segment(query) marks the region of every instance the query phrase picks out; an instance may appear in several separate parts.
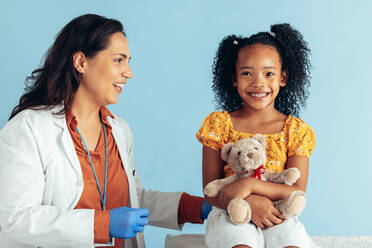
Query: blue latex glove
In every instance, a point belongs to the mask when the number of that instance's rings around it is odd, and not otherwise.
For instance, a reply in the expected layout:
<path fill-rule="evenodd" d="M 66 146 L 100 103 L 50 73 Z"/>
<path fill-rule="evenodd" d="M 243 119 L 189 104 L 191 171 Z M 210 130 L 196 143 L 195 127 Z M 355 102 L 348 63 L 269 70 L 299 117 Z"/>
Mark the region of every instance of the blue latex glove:
<path fill-rule="evenodd" d="M 117 238 L 126 239 L 131 238 L 135 236 L 137 232 L 143 232 L 144 228 L 148 223 L 149 210 L 145 208 L 135 208 L 121 207 L 110 210 L 109 236 Z"/>
<path fill-rule="evenodd" d="M 204 199 L 202 206 L 201 213 L 201 218 L 204 219 L 202 220 L 207 219 L 208 216 L 210 211 L 212 210 L 212 205 L 211 205 Z"/>

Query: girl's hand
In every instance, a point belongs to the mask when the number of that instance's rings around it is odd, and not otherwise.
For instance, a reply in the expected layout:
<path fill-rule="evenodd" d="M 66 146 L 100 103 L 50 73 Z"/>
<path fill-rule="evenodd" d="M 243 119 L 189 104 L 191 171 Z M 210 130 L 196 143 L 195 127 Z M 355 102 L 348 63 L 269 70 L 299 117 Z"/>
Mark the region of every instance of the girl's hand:
<path fill-rule="evenodd" d="M 278 209 L 276 209 L 272 201 L 266 197 L 258 195 L 252 194 L 245 199 L 250 205 L 252 212 L 251 218 L 252 222 L 262 229 L 264 229 L 267 227 L 271 227 L 278 224 L 282 223 L 282 221 L 286 219 L 281 213 Z"/>
<path fill-rule="evenodd" d="M 236 181 L 232 183 L 225 186 L 220 192 L 219 196 L 219 200 L 223 207 L 226 208 L 232 199 L 237 198 L 244 199 L 252 193 L 252 191 L 254 184 L 257 180 L 257 179 L 250 177 L 249 178 L 245 178 L 239 179 Z"/>

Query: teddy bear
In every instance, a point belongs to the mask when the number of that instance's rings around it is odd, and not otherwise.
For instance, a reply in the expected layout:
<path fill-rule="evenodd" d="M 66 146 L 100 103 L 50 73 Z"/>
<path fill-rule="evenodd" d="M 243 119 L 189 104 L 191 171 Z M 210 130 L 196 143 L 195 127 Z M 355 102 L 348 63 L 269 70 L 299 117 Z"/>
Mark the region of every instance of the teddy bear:
<path fill-rule="evenodd" d="M 271 172 L 265 169 L 264 166 L 266 162 L 266 155 L 265 151 L 266 145 L 265 135 L 257 134 L 251 138 L 245 138 L 235 143 L 228 143 L 223 146 L 221 153 L 222 159 L 229 164 L 230 167 L 236 174 L 223 179 L 218 179 L 208 183 L 204 189 L 204 195 L 211 197 L 216 197 L 224 186 L 231 183 L 240 178 L 249 177 L 256 177 L 257 179 L 289 185 L 294 184 L 300 176 L 300 171 L 296 168 L 289 168 L 281 172 Z M 305 192 L 301 191 L 293 191 L 287 199 L 276 201 L 274 203 L 275 207 L 285 216 L 298 216 L 305 206 L 306 200 Z M 232 222 L 237 225 L 243 224 L 249 222 L 251 219 L 251 209 L 249 204 L 243 199 L 236 198 L 231 200 L 227 207 L 227 212 Z"/>

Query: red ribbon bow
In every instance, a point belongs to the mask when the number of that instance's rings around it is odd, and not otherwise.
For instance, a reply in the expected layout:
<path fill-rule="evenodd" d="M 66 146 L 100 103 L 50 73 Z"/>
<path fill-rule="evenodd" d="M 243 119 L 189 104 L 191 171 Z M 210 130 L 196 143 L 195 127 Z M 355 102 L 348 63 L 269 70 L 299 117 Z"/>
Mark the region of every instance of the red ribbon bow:
<path fill-rule="evenodd" d="M 265 170 L 264 166 L 262 165 L 253 171 L 255 172 L 252 174 L 252 177 L 257 178 L 259 180 L 261 180 L 261 174 L 264 174 Z"/>

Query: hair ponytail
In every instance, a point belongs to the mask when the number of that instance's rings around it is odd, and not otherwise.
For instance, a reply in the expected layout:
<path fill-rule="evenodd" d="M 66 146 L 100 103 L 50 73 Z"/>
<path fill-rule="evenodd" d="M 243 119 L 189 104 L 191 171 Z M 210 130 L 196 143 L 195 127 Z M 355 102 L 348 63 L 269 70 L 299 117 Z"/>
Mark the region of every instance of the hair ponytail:
<path fill-rule="evenodd" d="M 237 58 L 238 53 L 243 43 L 243 38 L 235 35 L 229 35 L 224 38 L 220 43 L 214 60 L 213 69 L 213 81 L 212 88 L 216 93 L 215 102 L 223 108 L 229 111 L 233 111 L 229 106 L 231 101 L 235 105 L 237 104 L 241 106 L 242 100 L 238 94 L 234 94 L 236 91 L 232 84 L 232 75 L 235 74 L 235 65 Z M 227 96 L 229 99 L 229 104 L 225 101 Z M 221 88 L 221 81 L 223 85 Z M 233 95 L 233 97 L 229 96 Z"/>
<path fill-rule="evenodd" d="M 310 62 L 309 60 L 310 50 L 305 42 L 301 33 L 291 27 L 288 23 L 280 24 L 272 25 L 270 30 L 272 34 L 278 42 L 282 53 L 282 69 L 286 71 L 287 75 L 287 85 L 280 90 L 275 103 L 277 109 L 287 115 L 289 114 L 298 115 L 298 110 L 302 107 L 304 107 L 309 94 L 307 89 L 310 85 Z"/>

